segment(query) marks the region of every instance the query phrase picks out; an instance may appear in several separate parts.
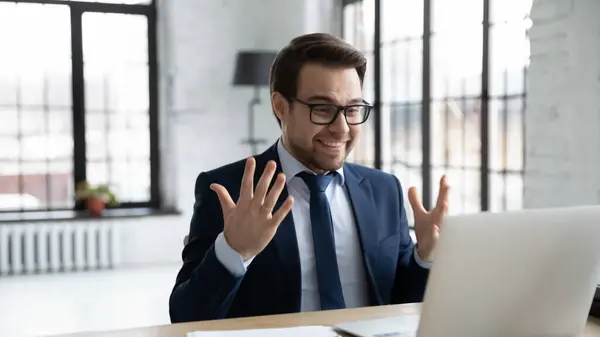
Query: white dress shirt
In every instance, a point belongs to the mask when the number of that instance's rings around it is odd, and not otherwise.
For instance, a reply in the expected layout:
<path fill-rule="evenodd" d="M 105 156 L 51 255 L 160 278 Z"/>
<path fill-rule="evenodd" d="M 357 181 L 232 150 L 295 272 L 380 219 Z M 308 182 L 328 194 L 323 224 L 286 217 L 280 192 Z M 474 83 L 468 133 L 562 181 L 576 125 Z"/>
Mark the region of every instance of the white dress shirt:
<path fill-rule="evenodd" d="M 329 202 L 333 221 L 336 253 L 341 284 L 345 302 L 347 308 L 362 307 L 369 305 L 368 287 L 362 254 L 356 225 L 348 194 L 344 185 L 344 175 L 343 168 L 339 168 L 338 173 L 329 185 L 325 192 Z M 309 209 L 310 193 L 309 189 L 302 179 L 296 176 L 300 172 L 311 171 L 293 157 L 284 147 L 281 140 L 278 140 L 277 148 L 282 170 L 286 177 L 286 185 L 288 194 L 294 198 L 292 210 L 299 251 L 301 271 L 301 311 L 313 311 L 320 310 L 320 300 L 318 287 L 316 266 Z M 219 261 L 233 274 L 237 276 L 242 276 L 254 258 L 244 261 L 241 256 L 228 245 L 221 232 L 215 241 L 215 253 Z M 415 249 L 415 257 L 418 264 L 424 268 L 430 268 L 430 263 L 421 260 Z"/>

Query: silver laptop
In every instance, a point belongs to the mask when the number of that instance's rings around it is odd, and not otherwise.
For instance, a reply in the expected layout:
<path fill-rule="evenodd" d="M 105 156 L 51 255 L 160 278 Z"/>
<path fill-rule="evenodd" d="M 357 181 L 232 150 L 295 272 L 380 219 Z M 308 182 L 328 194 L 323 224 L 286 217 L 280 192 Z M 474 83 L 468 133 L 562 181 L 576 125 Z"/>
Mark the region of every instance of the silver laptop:
<path fill-rule="evenodd" d="M 500 213 L 484 213 L 447 217 L 441 233 L 420 316 L 398 317 L 341 324 L 335 328 L 361 337 L 394 336 L 442 337 L 454 336 L 501 337 L 549 336 L 574 337 L 583 331 L 596 287 L 600 279 L 600 206 L 575 207 L 515 211 Z"/>

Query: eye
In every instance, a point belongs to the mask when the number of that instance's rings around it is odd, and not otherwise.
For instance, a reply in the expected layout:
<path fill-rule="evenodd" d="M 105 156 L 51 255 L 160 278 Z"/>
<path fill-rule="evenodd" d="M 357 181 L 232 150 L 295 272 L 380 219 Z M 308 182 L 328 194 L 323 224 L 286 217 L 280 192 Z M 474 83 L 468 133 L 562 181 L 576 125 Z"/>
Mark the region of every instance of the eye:
<path fill-rule="evenodd" d="M 329 105 L 316 105 L 313 107 L 313 111 L 319 113 L 327 114 L 334 113 L 337 111 L 337 108 L 333 106 Z"/>
<path fill-rule="evenodd" d="M 361 110 L 361 107 L 354 106 L 350 106 L 346 111 L 347 114 L 352 115 L 359 114 Z"/>

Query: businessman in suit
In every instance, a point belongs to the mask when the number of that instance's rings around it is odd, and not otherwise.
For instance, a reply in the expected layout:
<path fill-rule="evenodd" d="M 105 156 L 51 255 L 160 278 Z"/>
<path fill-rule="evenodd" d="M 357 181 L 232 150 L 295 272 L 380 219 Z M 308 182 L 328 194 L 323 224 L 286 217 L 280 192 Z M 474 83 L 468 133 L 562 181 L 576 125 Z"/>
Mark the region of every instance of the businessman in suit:
<path fill-rule="evenodd" d="M 448 184 L 442 177 L 436 207 L 428 211 L 422 207 L 414 187 L 409 190 L 409 200 L 414 211 L 416 244 L 410 238 L 401 185 L 395 176 L 373 169 L 344 162 L 360 135 L 361 126 L 368 118 L 373 107 L 362 98 L 362 85 L 366 70 L 366 60 L 363 54 L 339 38 L 326 34 L 307 34 L 294 39 L 278 53 L 270 72 L 271 104 L 282 131 L 280 139 L 262 154 L 199 174 L 195 187 L 195 202 L 188 242 L 182 251 L 183 263 L 170 298 L 171 322 L 192 321 L 415 302 L 422 302 L 432 256 L 447 207 Z"/>

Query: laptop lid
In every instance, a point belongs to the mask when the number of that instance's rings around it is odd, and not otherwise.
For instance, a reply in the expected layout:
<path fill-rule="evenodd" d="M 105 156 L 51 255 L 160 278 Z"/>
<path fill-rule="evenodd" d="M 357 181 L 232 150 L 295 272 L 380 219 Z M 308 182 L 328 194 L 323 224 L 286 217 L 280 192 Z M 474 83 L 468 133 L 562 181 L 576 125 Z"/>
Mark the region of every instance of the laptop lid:
<path fill-rule="evenodd" d="M 502 213 L 484 213 L 446 217 L 435 254 L 436 258 L 430 274 L 420 319 L 418 337 L 471 336 L 574 336 L 583 330 L 598 281 L 600 262 L 600 206 L 595 206 L 513 211 Z"/>

